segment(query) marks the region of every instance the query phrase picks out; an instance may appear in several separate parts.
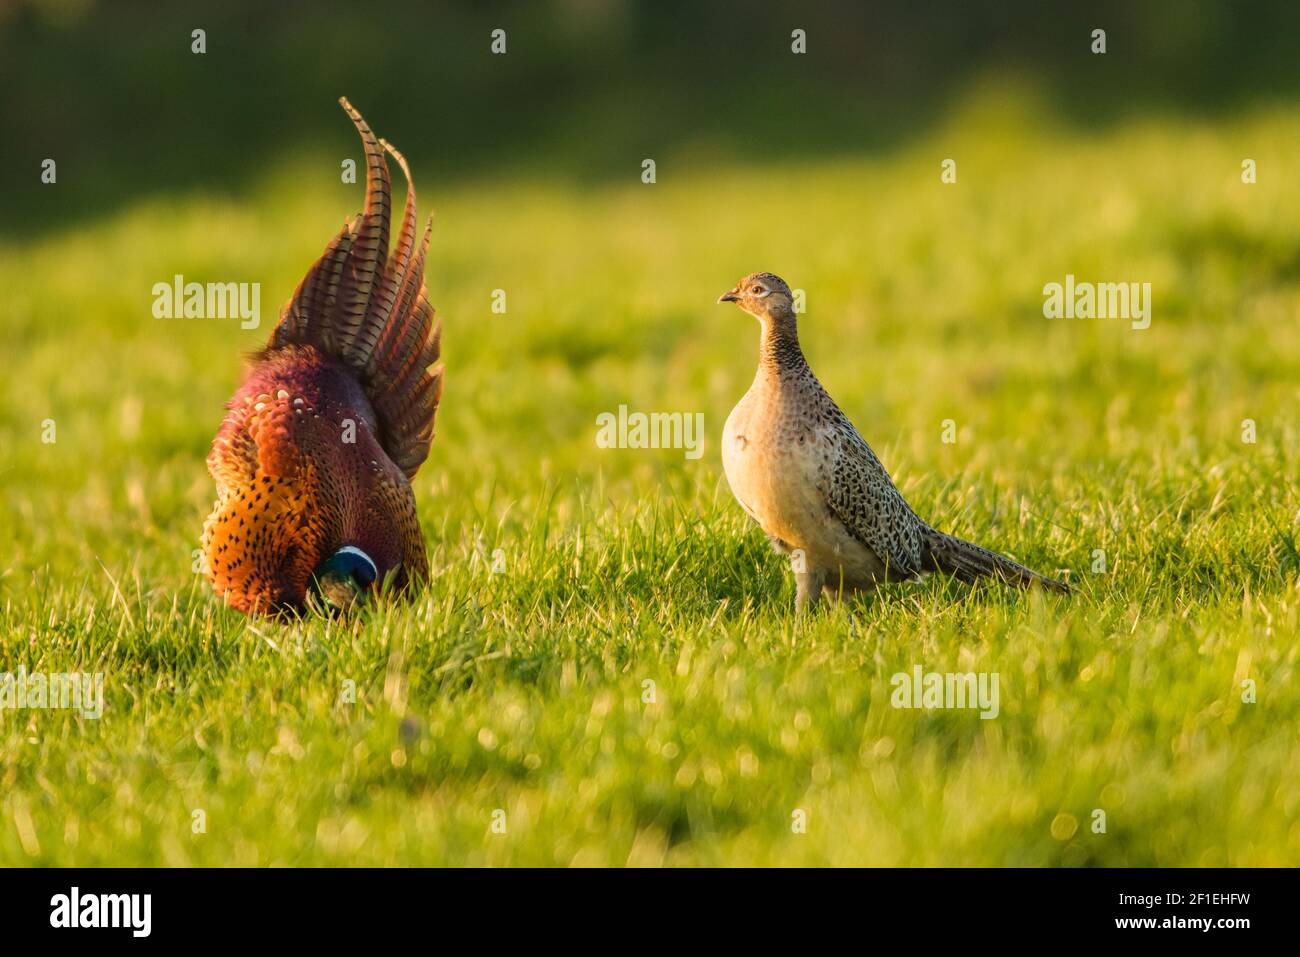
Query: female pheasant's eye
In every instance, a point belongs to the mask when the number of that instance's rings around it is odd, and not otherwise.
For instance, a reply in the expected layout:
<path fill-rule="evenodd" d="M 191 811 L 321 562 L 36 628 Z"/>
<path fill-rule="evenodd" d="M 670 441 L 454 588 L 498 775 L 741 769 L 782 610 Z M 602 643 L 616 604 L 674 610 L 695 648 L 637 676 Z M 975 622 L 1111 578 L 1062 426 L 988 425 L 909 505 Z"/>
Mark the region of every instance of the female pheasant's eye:
<path fill-rule="evenodd" d="M 751 288 L 751 294 L 756 295 L 762 295 L 765 291 L 763 287 L 758 285 L 756 285 Z"/>

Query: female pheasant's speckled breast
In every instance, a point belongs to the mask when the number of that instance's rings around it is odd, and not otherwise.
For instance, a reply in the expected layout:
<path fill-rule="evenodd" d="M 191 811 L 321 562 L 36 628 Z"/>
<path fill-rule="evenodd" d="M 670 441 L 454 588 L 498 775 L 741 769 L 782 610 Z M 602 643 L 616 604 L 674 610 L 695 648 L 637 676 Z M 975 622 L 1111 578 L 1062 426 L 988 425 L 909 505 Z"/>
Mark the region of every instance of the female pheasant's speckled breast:
<path fill-rule="evenodd" d="M 884 568 L 877 557 L 829 514 L 825 492 L 831 483 L 845 438 L 841 431 L 838 410 L 807 367 L 784 372 L 761 368 L 753 386 L 732 412 L 724 429 L 723 449 L 724 469 L 733 493 L 764 531 L 790 549 L 801 549 L 810 565 L 839 570 L 847 583 L 870 583 Z"/>
<path fill-rule="evenodd" d="M 767 533 L 795 547 L 803 547 L 797 517 L 824 510 L 816 493 L 816 472 L 830 457 L 829 437 L 810 404 L 795 398 L 803 392 L 798 383 L 772 381 L 761 375 L 733 410 L 724 427 L 723 446 L 724 471 L 734 494 Z"/>

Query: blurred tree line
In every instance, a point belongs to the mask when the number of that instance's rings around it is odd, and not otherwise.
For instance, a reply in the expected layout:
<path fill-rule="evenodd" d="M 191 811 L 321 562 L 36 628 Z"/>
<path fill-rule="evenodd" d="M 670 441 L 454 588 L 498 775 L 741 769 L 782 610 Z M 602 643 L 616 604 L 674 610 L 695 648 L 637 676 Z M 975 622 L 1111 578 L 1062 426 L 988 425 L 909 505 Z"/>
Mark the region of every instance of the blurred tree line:
<path fill-rule="evenodd" d="M 974 77 L 992 70 L 1022 78 L 1072 121 L 1098 125 L 1140 110 L 1215 111 L 1294 96 L 1300 77 L 1300 3 L 1217 0 L 1127 0 L 1064 4 L 1027 0 L 974 0 L 965 3 L 748 0 L 697 4 L 682 0 L 543 0 L 515 3 L 216 2 L 163 4 L 132 0 L 0 0 L 0 164 L 0 233 L 46 227 L 107 211 L 154 190 L 237 189 L 266 162 L 295 148 L 325 148 L 349 156 L 356 142 L 334 101 L 343 93 L 420 165 L 422 180 L 516 169 L 587 180 L 637 171 L 641 160 L 687 146 L 706 155 L 787 158 L 792 154 L 883 149 L 935 121 Z M 58 159 L 58 190 L 40 188 L 40 163 L 46 156 Z M 1107 30 L 1107 54 L 1090 53 L 1091 30 Z M 791 31 L 806 30 L 807 54 L 791 53 Z M 490 33 L 505 29 L 506 54 L 492 54 Z M 190 52 L 195 28 L 206 32 L 206 54 Z"/>

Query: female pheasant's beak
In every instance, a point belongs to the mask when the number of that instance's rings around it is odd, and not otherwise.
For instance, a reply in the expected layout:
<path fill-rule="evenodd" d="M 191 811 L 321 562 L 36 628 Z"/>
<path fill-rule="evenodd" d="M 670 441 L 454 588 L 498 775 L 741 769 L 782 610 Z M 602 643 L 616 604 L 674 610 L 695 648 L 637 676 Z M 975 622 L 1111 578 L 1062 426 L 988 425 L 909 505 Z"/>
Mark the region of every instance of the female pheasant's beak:
<path fill-rule="evenodd" d="M 365 552 L 349 544 L 340 548 L 318 566 L 313 574 L 311 588 L 314 597 L 336 613 L 345 612 L 355 605 L 364 602 L 366 593 L 377 577 L 376 565 Z"/>
<path fill-rule="evenodd" d="M 728 302 L 737 302 L 740 298 L 738 287 L 733 289 L 720 295 L 716 302 L 720 304 Z"/>

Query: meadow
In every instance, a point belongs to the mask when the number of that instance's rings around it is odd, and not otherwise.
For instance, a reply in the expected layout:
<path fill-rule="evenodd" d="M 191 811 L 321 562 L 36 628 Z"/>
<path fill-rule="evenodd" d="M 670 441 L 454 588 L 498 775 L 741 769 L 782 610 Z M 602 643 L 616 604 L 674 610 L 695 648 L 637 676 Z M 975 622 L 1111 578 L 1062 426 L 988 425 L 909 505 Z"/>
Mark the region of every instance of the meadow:
<path fill-rule="evenodd" d="M 414 481 L 434 577 L 410 602 L 373 604 L 356 621 L 254 622 L 224 608 L 194 569 L 199 530 L 215 494 L 203 460 L 248 351 L 260 347 L 299 277 L 361 200 L 362 186 L 339 183 L 339 156 L 289 151 L 243 190 L 142 192 L 138 203 L 0 247 L 6 378 L 0 425 L 0 671 L 103 672 L 106 702 L 99 720 L 61 711 L 0 710 L 0 865 L 1300 865 L 1300 481 L 1300 179 L 1294 166 L 1300 107 L 1284 103 L 1200 118 L 1153 113 L 1079 129 L 1030 96 L 996 86 L 972 93 L 931 129 L 879 152 L 763 159 L 688 142 L 657 158 L 657 183 L 643 184 L 637 155 L 621 181 L 505 173 L 434 181 L 411 155 L 423 209 L 437 209 L 427 283 L 444 325 L 445 389 L 432 456 Z M 800 332 L 809 360 L 922 517 L 1073 583 L 1069 598 L 930 578 L 795 618 L 791 576 L 728 493 L 717 446 L 724 420 L 755 372 L 757 324 L 714 299 L 749 270 L 771 269 L 808 295 Z M 152 317 L 150 288 L 180 273 L 189 279 L 262 283 L 262 325 Z M 891 708 L 891 676 L 915 669 L 999 674 L 1000 714 Z M 1152 323 L 1043 317 L 1043 286 L 1065 278 L 1152 284 Z M 705 454 L 597 447 L 597 416 L 629 409 L 705 414 Z M 358 102 L 377 131 L 397 143 L 418 115 Z M 956 159 L 957 182 L 940 182 L 942 159 Z M 1241 182 L 1242 159 L 1257 161 L 1258 182 Z"/>

